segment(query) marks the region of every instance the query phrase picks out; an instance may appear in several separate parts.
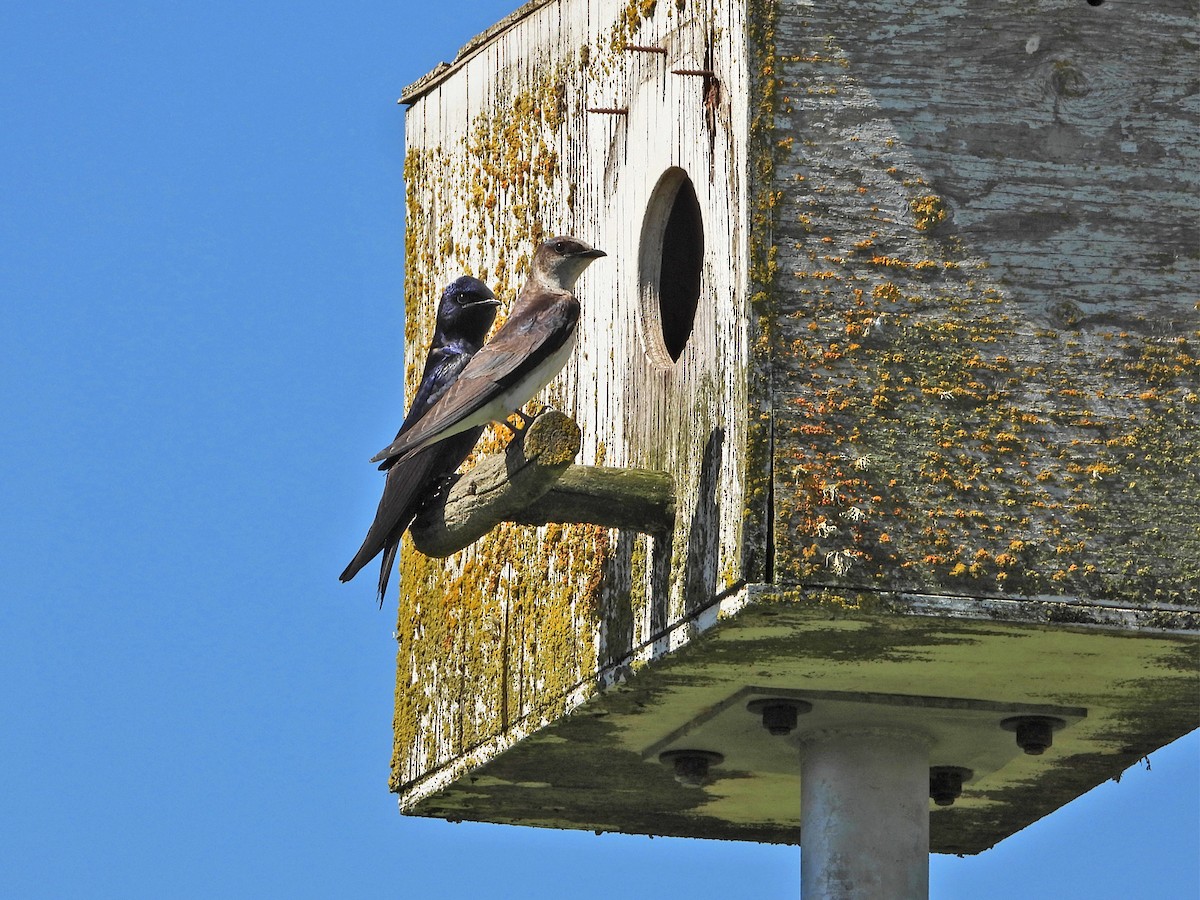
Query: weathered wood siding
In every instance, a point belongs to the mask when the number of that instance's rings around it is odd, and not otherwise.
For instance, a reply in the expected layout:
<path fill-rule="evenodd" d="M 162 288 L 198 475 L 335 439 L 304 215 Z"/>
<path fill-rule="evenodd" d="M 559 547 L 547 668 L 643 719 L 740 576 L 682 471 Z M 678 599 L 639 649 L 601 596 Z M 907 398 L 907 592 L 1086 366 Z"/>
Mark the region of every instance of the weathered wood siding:
<path fill-rule="evenodd" d="M 585 443 L 580 462 L 668 470 L 677 483 L 679 518 L 669 543 L 592 527 L 502 528 L 445 563 L 403 550 L 393 783 L 410 806 L 584 700 L 623 665 L 664 656 L 692 638 L 691 616 L 748 582 L 774 582 L 776 600 L 824 609 L 855 604 L 896 622 L 885 600 L 895 590 L 959 598 L 929 607 L 997 609 L 983 599 L 1050 595 L 1145 608 L 1195 601 L 1200 574 L 1200 398 L 1198 284 L 1196 2 L 1085 2 L 678 0 L 536 0 L 469 45 L 453 66 L 411 91 L 407 125 L 406 348 L 411 385 L 420 369 L 441 285 L 466 271 L 513 299 L 538 238 L 572 232 L 610 253 L 581 278 L 580 349 L 543 398 L 578 419 Z M 701 299 L 691 339 L 676 366 L 656 364 L 641 305 L 638 253 L 643 219 L 659 178 L 672 166 L 689 172 L 703 212 L 705 252 Z M 670 74 L 673 68 L 714 70 L 721 92 L 706 105 L 702 79 Z M 666 47 L 666 55 L 623 52 L 627 43 Z M 1072 622 L 1076 605 L 1053 603 L 1055 621 Z"/>
<path fill-rule="evenodd" d="M 966 596 L 1064 595 L 1136 605 L 1196 601 L 1200 574 L 1200 407 L 1197 193 L 1197 4 L 1191 0 L 1007 3 L 976 0 L 777 3 L 768 54 L 777 59 L 777 81 L 767 86 L 774 117 L 774 158 L 776 266 L 771 297 L 776 579 L 783 585 L 921 591 Z"/>
<path fill-rule="evenodd" d="M 574 233 L 610 254 L 590 267 L 577 286 L 583 309 L 577 353 L 543 399 L 576 418 L 584 435 L 580 462 L 666 470 L 676 479 L 679 515 L 673 541 L 659 541 L 587 526 L 503 527 L 448 561 L 426 559 L 406 545 L 402 563 L 394 786 L 416 798 L 571 707 L 596 689 L 597 674 L 742 579 L 742 505 L 747 417 L 746 218 L 744 41 L 740 6 L 726 3 L 565 0 L 529 4 L 505 27 L 473 43 L 447 78 L 419 89 L 407 114 L 406 350 L 410 386 L 417 382 L 441 285 L 462 272 L 479 276 L 509 302 L 521 286 L 534 243 L 554 233 Z M 691 337 L 676 366 L 653 363 L 640 323 L 639 242 L 644 214 L 660 176 L 671 166 L 688 171 L 703 209 L 706 251 L 700 303 Z M 671 68 L 714 68 L 722 85 L 719 101 L 705 106 L 701 79 L 670 74 Z M 667 55 L 623 52 L 626 43 L 662 46 Z M 627 115 L 588 114 L 588 107 L 627 108 Z"/>

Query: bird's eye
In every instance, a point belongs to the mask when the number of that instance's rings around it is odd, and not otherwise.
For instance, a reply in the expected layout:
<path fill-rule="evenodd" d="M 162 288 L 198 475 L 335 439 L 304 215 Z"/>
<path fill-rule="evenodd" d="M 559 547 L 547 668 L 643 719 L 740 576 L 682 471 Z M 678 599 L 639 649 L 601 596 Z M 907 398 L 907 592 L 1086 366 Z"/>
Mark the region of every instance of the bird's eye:
<path fill-rule="evenodd" d="M 568 251 L 568 244 L 564 241 L 559 241 L 554 244 L 554 249 L 557 253 L 562 254 L 566 254 Z"/>

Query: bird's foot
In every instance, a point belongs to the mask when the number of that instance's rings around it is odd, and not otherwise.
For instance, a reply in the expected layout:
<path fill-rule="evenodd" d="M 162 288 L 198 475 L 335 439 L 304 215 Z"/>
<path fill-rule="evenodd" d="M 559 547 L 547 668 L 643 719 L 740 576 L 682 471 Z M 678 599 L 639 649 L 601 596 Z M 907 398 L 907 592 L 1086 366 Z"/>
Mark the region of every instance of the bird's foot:
<path fill-rule="evenodd" d="M 521 409 L 516 409 L 507 419 L 497 422 L 511 432 L 514 437 L 529 427 L 536 417 L 536 414 L 532 416 L 528 415 Z M 512 422 L 513 417 L 518 420 L 516 424 Z"/>

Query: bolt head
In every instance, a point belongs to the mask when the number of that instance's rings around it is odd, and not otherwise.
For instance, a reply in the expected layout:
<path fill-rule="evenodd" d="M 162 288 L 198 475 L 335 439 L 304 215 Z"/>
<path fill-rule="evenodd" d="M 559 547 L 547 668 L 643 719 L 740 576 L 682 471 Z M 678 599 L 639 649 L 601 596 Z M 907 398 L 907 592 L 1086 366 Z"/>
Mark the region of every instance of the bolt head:
<path fill-rule="evenodd" d="M 1053 744 L 1053 732 L 1065 726 L 1064 720 L 1053 717 L 1031 715 L 1006 718 L 1000 724 L 1003 729 L 1015 732 L 1017 745 L 1028 755 L 1040 755 Z"/>
<path fill-rule="evenodd" d="M 701 786 L 709 780 L 709 772 L 710 766 L 720 765 L 724 759 L 723 754 L 702 750 L 670 750 L 659 754 L 659 761 L 672 767 L 676 781 L 685 786 Z"/>
<path fill-rule="evenodd" d="M 805 701 L 787 698 L 752 700 L 746 707 L 749 711 L 762 717 L 762 723 L 769 733 L 776 736 L 786 735 L 796 728 L 799 715 L 810 712 L 813 705 Z"/>
<path fill-rule="evenodd" d="M 946 766 L 938 766 L 930 768 L 930 797 L 938 807 L 947 807 L 953 805 L 954 801 L 961 795 L 963 783 L 973 777 L 973 771 L 964 767 Z"/>

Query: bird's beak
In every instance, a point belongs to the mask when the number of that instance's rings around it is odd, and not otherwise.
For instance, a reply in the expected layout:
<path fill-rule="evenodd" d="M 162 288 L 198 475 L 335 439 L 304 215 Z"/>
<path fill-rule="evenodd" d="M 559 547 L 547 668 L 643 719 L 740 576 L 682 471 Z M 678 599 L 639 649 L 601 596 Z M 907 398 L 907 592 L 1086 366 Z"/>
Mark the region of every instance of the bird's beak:
<path fill-rule="evenodd" d="M 579 257 L 593 259 L 603 257 L 607 255 L 604 251 L 595 248 L 575 254 Z"/>
<path fill-rule="evenodd" d="M 470 307 L 482 305 L 485 306 L 500 306 L 501 302 L 490 291 L 486 297 L 477 300 L 473 300 L 467 303 L 461 304 L 465 307 Z"/>

